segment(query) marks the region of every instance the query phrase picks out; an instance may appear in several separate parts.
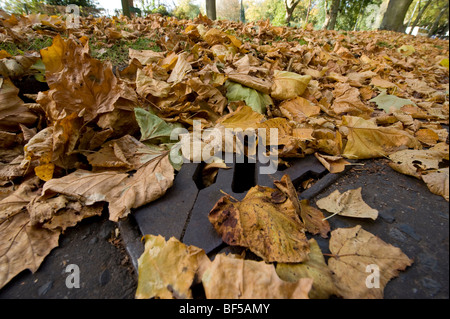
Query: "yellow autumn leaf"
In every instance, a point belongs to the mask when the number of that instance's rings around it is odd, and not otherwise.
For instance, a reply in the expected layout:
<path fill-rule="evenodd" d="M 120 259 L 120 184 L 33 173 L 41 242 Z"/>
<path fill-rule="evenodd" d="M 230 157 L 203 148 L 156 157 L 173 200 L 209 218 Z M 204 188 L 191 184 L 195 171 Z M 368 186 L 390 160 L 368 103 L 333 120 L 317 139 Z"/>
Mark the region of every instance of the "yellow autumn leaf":
<path fill-rule="evenodd" d="M 301 96 L 305 91 L 312 77 L 309 75 L 300 75 L 296 73 L 292 72 L 275 70 L 274 73 L 273 84 L 271 90 L 271 96 L 278 100 L 283 100 L 292 99 L 298 96 Z"/>
<path fill-rule="evenodd" d="M 49 181 L 53 176 L 55 165 L 52 163 L 47 163 L 49 164 L 45 164 L 35 167 L 35 173 L 41 180 L 45 181 Z"/>
<path fill-rule="evenodd" d="M 255 186 L 248 191 L 244 199 L 240 202 L 233 202 L 226 196 L 221 198 L 210 212 L 208 218 L 226 244 L 247 247 L 267 262 L 300 262 L 306 260 L 309 252 L 309 246 L 305 233 L 305 226 L 300 220 L 294 203 L 290 200 L 280 191 L 269 187 Z M 279 202 L 278 198 L 287 199 Z"/>
<path fill-rule="evenodd" d="M 327 299 L 334 295 L 339 294 L 333 280 L 332 274 L 325 261 L 325 259 L 319 246 L 315 239 L 309 239 L 310 248 L 309 259 L 302 263 L 277 263 L 276 267 L 276 271 L 279 277 L 285 281 L 292 282 L 296 282 L 302 278 L 309 278 L 313 279 L 313 284 L 308 296 L 312 299 Z"/>
<path fill-rule="evenodd" d="M 402 45 L 401 47 L 397 49 L 398 52 L 405 56 L 409 56 L 413 54 L 416 50 L 415 50 L 414 46 L 410 45 Z"/>
<path fill-rule="evenodd" d="M 449 66 L 449 59 L 447 58 L 442 59 L 439 63 L 439 65 L 440 65 L 447 68 L 448 70 Z"/>
<path fill-rule="evenodd" d="M 422 144 L 413 136 L 403 130 L 393 127 L 384 127 L 378 126 L 372 121 L 358 117 L 350 116 L 343 116 L 342 125 L 340 129 L 347 137 L 347 143 L 344 148 L 342 156 L 351 159 L 363 159 L 383 157 L 392 153 L 402 148 L 409 148 L 420 149 Z"/>
<path fill-rule="evenodd" d="M 246 105 L 242 105 L 234 112 L 226 115 L 218 119 L 216 123 L 222 124 L 225 128 L 234 129 L 238 129 L 244 131 L 249 128 L 256 129 L 258 128 L 260 122 L 265 118 L 264 115 L 254 111 L 252 108 Z"/>
<path fill-rule="evenodd" d="M 400 271 L 404 270 L 414 262 L 399 249 L 385 242 L 376 236 L 366 231 L 359 225 L 352 228 L 338 228 L 331 233 L 329 248 L 333 256 L 328 261 L 328 265 L 333 274 L 334 281 L 338 290 L 338 294 L 347 299 L 375 299 L 383 298 L 384 288 L 389 280 L 397 276 Z M 379 287 L 375 289 L 375 283 L 371 282 L 369 276 L 372 271 L 376 271 L 379 275 L 378 282 Z"/>
<path fill-rule="evenodd" d="M 209 260 L 204 250 L 194 246 L 187 246 L 172 236 L 167 242 L 162 236 L 144 235 L 145 245 L 145 249 L 138 261 L 139 272 L 138 285 L 136 292 L 136 299 L 143 299 L 156 298 L 167 299 L 192 298 L 191 286 L 198 271 L 202 269 L 204 263 L 208 264 Z M 200 278 L 203 273 L 199 273 Z"/>
<path fill-rule="evenodd" d="M 279 278 L 275 270 L 274 265 L 256 261 L 241 259 L 231 255 L 218 254 L 214 260 L 204 273 L 202 281 L 207 299 L 308 299 L 308 293 L 312 287 L 313 280 L 309 278 L 302 278 L 294 282 L 288 282 Z"/>

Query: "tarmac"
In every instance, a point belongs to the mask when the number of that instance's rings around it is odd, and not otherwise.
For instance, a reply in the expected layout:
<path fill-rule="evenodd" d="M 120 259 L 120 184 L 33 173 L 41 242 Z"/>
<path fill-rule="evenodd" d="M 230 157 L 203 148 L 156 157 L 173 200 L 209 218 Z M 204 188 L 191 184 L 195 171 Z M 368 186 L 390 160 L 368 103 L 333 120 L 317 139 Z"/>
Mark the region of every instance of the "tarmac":
<path fill-rule="evenodd" d="M 353 227 L 359 224 L 366 230 L 376 235 L 386 242 L 400 248 L 406 255 L 414 260 L 413 264 L 388 283 L 384 291 L 384 299 L 449 299 L 449 203 L 442 197 L 431 193 L 423 182 L 415 178 L 398 173 L 389 167 L 386 159 L 359 161 L 359 165 L 349 166 L 344 172 L 337 174 L 328 173 L 312 155 L 293 162 L 291 167 L 277 172 L 271 176 L 258 174 L 259 164 L 233 164 L 229 170 L 220 170 L 215 183 L 207 188 L 202 184 L 200 176 L 202 164 L 185 164 L 174 180 L 174 184 L 162 198 L 136 210 L 124 220 L 114 223 L 107 219 L 107 211 L 100 217 L 95 217 L 84 220 L 76 226 L 67 230 L 60 238 L 60 245 L 49 254 L 36 272 L 23 271 L 0 290 L 0 299 L 133 299 L 137 285 L 137 260 L 143 250 L 142 234 L 163 235 L 167 239 L 173 236 L 190 245 L 195 245 L 205 250 L 210 258 L 220 252 L 227 251 L 240 252 L 243 248 L 229 247 L 223 243 L 207 219 L 207 215 L 219 198 L 223 196 L 221 190 L 240 200 L 245 196 L 246 190 L 255 185 L 273 186 L 273 180 L 279 179 L 284 174 L 289 174 L 299 192 L 300 199 L 309 199 L 313 207 L 316 200 L 326 196 L 337 189 L 341 191 L 362 187 L 362 196 L 366 203 L 380 212 L 376 221 L 336 216 L 329 219 L 331 230 L 341 227 Z M 68 265 L 76 265 L 79 269 L 79 288 L 68 285 L 71 273 Z M 307 235 L 316 238 L 323 253 L 329 253 L 327 239 Z M 305 190 L 301 189 L 302 181 L 314 180 L 312 187 Z M 194 298 L 204 298 L 201 286 L 194 290 Z"/>

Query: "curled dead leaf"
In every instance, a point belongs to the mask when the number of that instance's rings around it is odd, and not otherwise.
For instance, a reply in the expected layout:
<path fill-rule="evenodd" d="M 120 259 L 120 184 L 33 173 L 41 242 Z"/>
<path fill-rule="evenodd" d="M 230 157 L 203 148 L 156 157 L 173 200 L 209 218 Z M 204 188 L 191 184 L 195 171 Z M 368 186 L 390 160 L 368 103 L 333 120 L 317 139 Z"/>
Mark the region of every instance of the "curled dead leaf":
<path fill-rule="evenodd" d="M 309 278 L 302 278 L 295 282 L 289 282 L 281 280 L 278 276 L 273 265 L 262 262 L 252 261 L 219 254 L 203 274 L 202 281 L 207 299 L 308 299 L 308 293 L 312 287 L 313 280 Z"/>

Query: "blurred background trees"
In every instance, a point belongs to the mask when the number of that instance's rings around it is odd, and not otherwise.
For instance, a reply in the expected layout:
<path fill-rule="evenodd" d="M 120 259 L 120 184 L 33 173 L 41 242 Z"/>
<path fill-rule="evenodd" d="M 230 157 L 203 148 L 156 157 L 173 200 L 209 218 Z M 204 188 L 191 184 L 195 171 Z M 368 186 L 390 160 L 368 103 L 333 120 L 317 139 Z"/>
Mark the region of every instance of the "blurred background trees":
<path fill-rule="evenodd" d="M 416 34 L 419 27 L 423 34 L 431 36 L 438 35 L 444 35 L 448 33 L 449 21 L 448 15 L 449 11 L 448 0 L 134 0 L 132 5 L 138 9 L 137 13 L 144 16 L 153 13 L 159 13 L 165 15 L 172 15 L 182 19 L 193 19 L 201 13 L 214 18 L 248 22 L 269 19 L 273 25 L 289 25 L 295 27 L 312 27 L 316 29 L 329 29 L 350 31 L 359 30 L 374 30 L 383 29 Z M 76 4 L 83 8 L 98 9 L 102 6 L 95 0 L 0 0 L 0 7 L 7 11 L 24 14 L 35 12 L 42 12 L 43 5 L 64 6 L 70 3 Z M 117 2 L 120 6 L 120 0 L 109 0 L 113 2 Z M 206 3 L 208 3 L 209 11 L 207 9 Z"/>

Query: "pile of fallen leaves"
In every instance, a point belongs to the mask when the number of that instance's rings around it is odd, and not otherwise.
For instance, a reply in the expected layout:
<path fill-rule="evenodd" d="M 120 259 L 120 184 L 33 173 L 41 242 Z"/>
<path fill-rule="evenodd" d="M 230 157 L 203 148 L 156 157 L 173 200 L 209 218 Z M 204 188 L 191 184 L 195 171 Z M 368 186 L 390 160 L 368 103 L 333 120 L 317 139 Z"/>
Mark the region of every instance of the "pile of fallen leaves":
<path fill-rule="evenodd" d="M 0 50 L 0 237 L 0 288 L 25 268 L 35 272 L 47 254 L 57 246 L 60 234 L 84 218 L 100 214 L 107 208 L 111 220 L 116 221 L 127 216 L 132 210 L 161 197 L 172 184 L 180 165 L 171 161 L 170 152 L 177 140 L 169 138 L 175 128 L 192 129 L 194 121 L 200 121 L 202 128 L 237 129 L 278 128 L 277 154 L 284 165 L 292 158 L 313 154 L 333 173 L 343 170 L 349 159 L 389 158 L 395 170 L 423 180 L 431 191 L 448 199 L 448 132 L 443 126 L 449 123 L 448 41 L 388 32 L 343 32 L 275 27 L 264 21 L 245 24 L 227 21 L 212 21 L 202 15 L 194 20 L 180 20 L 155 15 L 144 18 L 82 18 L 80 28 L 69 29 L 61 17 L 41 15 L 17 16 L 0 11 L 0 42 L 18 43 L 46 36 L 53 36 L 53 45 L 38 52 L 25 52 L 17 57 Z M 287 175 L 272 188 L 257 186 L 249 190 L 241 203 L 225 195 L 210 212 L 209 219 L 227 244 L 246 247 L 263 260 L 259 262 L 236 256 L 217 255 L 212 263 L 200 248 L 186 246 L 173 238 L 166 242 L 161 236 L 146 235 L 146 250 L 140 259 L 140 275 L 137 297 L 191 298 L 190 286 L 202 281 L 207 298 L 326 298 L 333 295 L 349 298 L 382 297 L 383 290 L 367 289 L 364 283 L 367 274 L 361 265 L 377 264 L 380 268 L 382 286 L 413 262 L 405 254 L 359 227 L 332 230 L 328 266 L 314 238 L 308 241 L 305 232 L 327 236 L 330 228 L 321 211 L 298 199 L 295 189 Z M 90 57 L 89 40 L 94 39 L 107 48 L 120 39 L 156 38 L 162 52 L 129 49 L 129 65 L 120 67 Z M 349 194 L 333 194 L 332 198 L 316 205 L 335 214 L 376 219 L 377 213 L 363 203 L 359 189 Z M 49 90 L 26 96 L 36 103 L 24 103 L 14 81 L 28 76 L 35 76 L 48 84 Z M 200 140 L 206 147 L 212 140 Z"/>

